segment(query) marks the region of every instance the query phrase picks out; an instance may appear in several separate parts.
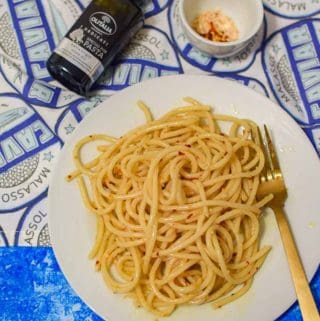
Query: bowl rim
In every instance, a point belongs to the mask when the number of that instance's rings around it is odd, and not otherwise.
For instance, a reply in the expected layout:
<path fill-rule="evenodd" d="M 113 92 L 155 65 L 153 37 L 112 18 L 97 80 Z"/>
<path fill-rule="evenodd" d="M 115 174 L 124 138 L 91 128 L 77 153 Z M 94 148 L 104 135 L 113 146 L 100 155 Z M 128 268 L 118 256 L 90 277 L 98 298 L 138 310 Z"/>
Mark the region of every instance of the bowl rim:
<path fill-rule="evenodd" d="M 246 42 L 254 36 L 259 30 L 263 22 L 264 16 L 264 12 L 262 0 L 254 0 L 258 5 L 258 15 L 259 15 L 256 23 L 254 27 L 250 33 L 245 37 L 237 40 L 236 41 L 224 42 L 217 42 L 210 40 L 207 39 L 198 34 L 191 26 L 187 20 L 184 9 L 184 5 L 186 0 L 180 0 L 179 5 L 179 13 L 182 23 L 187 30 L 199 41 L 200 41 L 205 44 L 211 46 L 220 47 L 224 47 L 235 46 L 240 45 Z M 200 1 L 202 0 L 198 0 L 196 1 Z"/>

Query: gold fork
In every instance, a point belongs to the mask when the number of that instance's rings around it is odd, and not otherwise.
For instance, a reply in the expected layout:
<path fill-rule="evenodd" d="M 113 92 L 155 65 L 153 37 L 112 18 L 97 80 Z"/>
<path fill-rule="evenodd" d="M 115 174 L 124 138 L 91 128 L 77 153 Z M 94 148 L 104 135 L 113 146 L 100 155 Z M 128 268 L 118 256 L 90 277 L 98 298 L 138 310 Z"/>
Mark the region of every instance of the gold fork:
<path fill-rule="evenodd" d="M 261 175 L 261 181 L 257 196 L 261 198 L 271 193 L 275 196 L 268 205 L 274 212 L 281 236 L 287 257 L 299 304 L 304 321 L 319 321 L 320 317 L 305 274 L 302 263 L 297 250 L 295 243 L 284 209 L 284 204 L 287 197 L 287 191 L 276 153 L 268 130 L 266 126 L 264 126 L 264 130 L 266 141 L 266 145 L 264 145 L 261 133 L 258 127 L 258 138 L 255 134 L 254 139 L 262 148 L 266 161 L 265 166 Z"/>

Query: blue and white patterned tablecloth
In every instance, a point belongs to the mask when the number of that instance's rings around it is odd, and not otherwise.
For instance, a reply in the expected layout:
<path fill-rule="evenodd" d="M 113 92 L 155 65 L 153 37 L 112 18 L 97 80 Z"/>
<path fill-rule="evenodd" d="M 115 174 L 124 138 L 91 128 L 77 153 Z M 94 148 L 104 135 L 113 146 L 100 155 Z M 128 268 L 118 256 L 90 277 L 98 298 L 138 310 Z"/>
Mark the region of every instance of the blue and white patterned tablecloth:
<path fill-rule="evenodd" d="M 147 11 L 146 25 L 135 37 L 126 50 L 100 80 L 91 99 L 87 100 L 61 88 L 49 75 L 45 67 L 47 58 L 71 25 L 87 4 L 89 0 L 0 0 L 0 320 L 11 321 L 47 320 L 54 321 L 88 321 L 101 319 L 85 305 L 69 286 L 58 266 L 51 248 L 48 230 L 47 189 L 53 167 L 63 143 L 87 114 L 109 96 L 126 87 L 143 80 L 166 75 L 186 73 L 195 74 L 213 74 L 235 80 L 273 99 L 298 122 L 310 139 L 316 150 L 320 152 L 320 0 L 264 0 L 265 16 L 263 27 L 247 48 L 234 57 L 217 60 L 209 57 L 191 46 L 182 31 L 179 19 L 176 0 L 153 0 Z M 292 321 L 301 320 L 299 309 L 296 303 L 277 320 Z M 318 304 L 320 304 L 320 268 L 312 280 L 312 289 Z"/>

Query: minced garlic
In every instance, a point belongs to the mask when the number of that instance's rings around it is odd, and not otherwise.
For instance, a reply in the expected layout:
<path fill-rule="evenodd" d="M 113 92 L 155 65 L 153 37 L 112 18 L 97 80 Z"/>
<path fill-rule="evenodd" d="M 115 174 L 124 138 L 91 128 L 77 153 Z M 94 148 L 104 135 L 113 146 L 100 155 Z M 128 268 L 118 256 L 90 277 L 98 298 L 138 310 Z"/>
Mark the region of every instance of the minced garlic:
<path fill-rule="evenodd" d="M 206 11 L 202 13 L 194 20 L 193 25 L 194 30 L 202 36 L 210 40 L 220 42 L 229 42 L 238 40 L 239 36 L 239 31 L 233 20 L 229 17 L 224 14 L 221 10 L 215 10 L 213 11 Z"/>

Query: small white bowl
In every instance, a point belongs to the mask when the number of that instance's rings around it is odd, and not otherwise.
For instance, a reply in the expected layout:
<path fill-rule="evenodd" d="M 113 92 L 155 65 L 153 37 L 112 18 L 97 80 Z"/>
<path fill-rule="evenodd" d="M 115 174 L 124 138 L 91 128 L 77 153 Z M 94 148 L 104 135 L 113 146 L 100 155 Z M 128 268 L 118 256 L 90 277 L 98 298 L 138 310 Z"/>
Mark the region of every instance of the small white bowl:
<path fill-rule="evenodd" d="M 243 49 L 259 30 L 263 22 L 264 11 L 263 8 L 262 0 L 180 0 L 179 10 L 183 29 L 190 42 L 196 47 L 202 51 L 207 53 L 212 56 L 219 58 L 227 57 L 235 54 Z M 225 43 L 215 42 L 207 39 L 198 34 L 192 27 L 192 23 L 197 16 L 201 13 L 208 10 L 220 9 L 223 13 L 233 19 L 239 31 L 239 40 Z"/>

